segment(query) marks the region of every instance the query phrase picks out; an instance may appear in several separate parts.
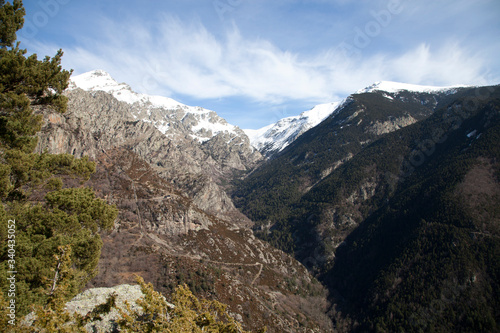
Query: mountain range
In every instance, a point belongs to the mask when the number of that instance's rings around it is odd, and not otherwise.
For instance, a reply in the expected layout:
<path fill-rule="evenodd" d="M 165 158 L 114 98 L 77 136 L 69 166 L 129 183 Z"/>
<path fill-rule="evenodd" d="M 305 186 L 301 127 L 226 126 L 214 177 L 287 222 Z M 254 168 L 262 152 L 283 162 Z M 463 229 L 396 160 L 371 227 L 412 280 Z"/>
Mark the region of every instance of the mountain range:
<path fill-rule="evenodd" d="M 328 287 L 334 308 L 330 314 L 338 331 L 375 331 L 442 332 L 497 331 L 499 319 L 498 305 L 500 267 L 496 258 L 499 249 L 500 155 L 500 87 L 469 87 L 429 90 L 388 89 L 385 83 L 382 90 L 376 86 L 352 94 L 343 106 L 315 127 L 303 134 L 279 154 L 236 183 L 232 196 L 236 206 L 256 223 L 254 230 L 259 237 L 295 256 Z"/>
<path fill-rule="evenodd" d="M 318 125 L 329 116 L 344 106 L 349 99 L 317 105 L 299 115 L 283 118 L 272 124 L 256 130 L 248 129 L 241 130 L 238 126 L 229 124 L 215 112 L 201 107 L 188 106 L 167 97 L 143 94 L 134 92 L 130 86 L 125 83 L 119 83 L 112 78 L 110 74 L 102 70 L 96 70 L 76 76 L 71 79 L 70 90 L 78 88 L 93 92 L 102 91 L 112 95 L 118 100 L 134 106 L 129 112 L 135 119 L 151 123 L 165 135 L 187 134 L 192 138 L 202 143 L 210 140 L 218 135 L 225 135 L 228 139 L 227 144 L 240 144 L 240 140 L 245 140 L 245 134 L 250 141 L 251 146 L 258 150 L 264 156 L 269 157 L 280 152 L 306 131 Z M 355 93 L 368 93 L 376 91 L 383 91 L 389 93 L 396 93 L 400 91 L 446 93 L 450 93 L 464 86 L 444 87 L 425 86 L 386 81 L 381 81 L 360 90 Z"/>
<path fill-rule="evenodd" d="M 136 93 L 126 84 L 116 82 L 108 73 L 98 70 L 73 77 L 66 95 L 69 99 L 67 114 L 42 109 L 45 124 L 40 133 L 37 150 L 91 157 L 97 164 L 96 172 L 87 183 L 101 197 L 118 206 L 120 212 L 113 231 L 104 235 L 98 275 L 86 288 L 109 287 L 132 282 L 134 274 L 139 274 L 167 296 L 176 285 L 185 283 L 197 294 L 227 303 L 232 314 L 250 330 L 266 326 L 270 332 L 433 331 L 498 331 L 500 319 L 500 266 L 497 259 L 500 248 L 500 163 L 500 87 L 430 87 L 383 81 L 366 87 L 339 101 L 322 104 L 293 117 L 287 117 L 258 130 L 244 130 L 228 123 L 214 111 L 185 105 L 169 98 Z"/>
<path fill-rule="evenodd" d="M 277 122 L 256 130 L 245 130 L 253 146 L 259 150 L 264 156 L 269 157 L 280 152 L 306 131 L 316 126 L 332 114 L 343 108 L 350 99 L 345 99 L 340 101 L 317 105 L 310 110 L 302 112 L 299 116 L 288 117 L 281 119 Z M 384 91 L 388 93 L 396 93 L 400 91 L 425 92 L 445 92 L 450 93 L 460 87 L 439 87 L 415 85 L 386 81 L 381 81 L 358 91 L 357 93 L 367 93 L 377 91 Z M 385 96 L 391 98 L 389 94 Z"/>

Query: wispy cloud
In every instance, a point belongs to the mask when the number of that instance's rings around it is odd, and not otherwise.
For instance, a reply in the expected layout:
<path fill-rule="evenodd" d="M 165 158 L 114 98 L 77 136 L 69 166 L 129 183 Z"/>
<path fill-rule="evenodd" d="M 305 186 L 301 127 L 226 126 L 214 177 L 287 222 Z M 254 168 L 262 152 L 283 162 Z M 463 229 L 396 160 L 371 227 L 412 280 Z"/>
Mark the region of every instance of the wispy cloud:
<path fill-rule="evenodd" d="M 315 0 L 311 1 L 282 0 L 228 1 L 230 7 L 221 16 L 212 2 L 164 0 L 160 2 L 127 0 L 117 3 L 89 0 L 84 2 L 72 1 L 61 7 L 57 15 L 45 12 L 41 2 L 27 2 L 28 20 L 45 13 L 48 23 L 37 27 L 37 33 L 23 39 L 23 46 L 41 55 L 53 55 L 58 48 L 64 49 L 63 65 L 80 73 L 99 68 L 110 72 L 117 80 L 128 83 L 137 91 L 168 96 L 186 103 L 227 110 L 227 114 L 256 112 L 253 107 L 261 107 L 262 113 L 277 108 L 295 114 L 317 103 L 333 101 L 379 80 L 389 80 L 428 85 L 441 85 L 499 83 L 500 79 L 498 57 L 500 47 L 497 36 L 500 26 L 497 18 L 500 8 L 497 0 L 396 1 Z"/>
<path fill-rule="evenodd" d="M 101 19 L 103 33 L 98 40 L 82 38 L 77 46 L 65 48 L 64 64 L 66 68 L 73 68 L 79 73 L 99 68 L 108 71 L 117 79 L 128 83 L 137 91 L 174 97 L 182 96 L 198 100 L 236 97 L 272 105 L 295 101 L 317 103 L 335 100 L 379 80 L 391 80 L 417 84 L 436 85 L 477 84 L 489 83 L 486 55 L 469 49 L 457 41 L 447 41 L 438 47 L 425 43 L 416 44 L 413 48 L 399 53 L 392 50 L 352 58 L 336 46 L 305 54 L 281 49 L 271 41 L 263 38 L 247 38 L 234 23 L 225 33 L 217 35 L 211 32 L 199 21 L 184 22 L 172 15 L 166 15 L 156 22 L 130 21 L 126 23 Z M 46 54 L 55 53 L 50 45 L 40 43 L 28 45 L 29 49 Z"/>
<path fill-rule="evenodd" d="M 422 44 L 397 58 L 392 64 L 393 77 L 400 81 L 419 83 L 430 83 L 436 85 L 465 84 L 487 84 L 488 71 L 486 67 L 486 62 L 480 53 L 476 53 L 463 47 L 457 42 L 450 41 L 436 49 L 432 49 L 428 44 Z"/>

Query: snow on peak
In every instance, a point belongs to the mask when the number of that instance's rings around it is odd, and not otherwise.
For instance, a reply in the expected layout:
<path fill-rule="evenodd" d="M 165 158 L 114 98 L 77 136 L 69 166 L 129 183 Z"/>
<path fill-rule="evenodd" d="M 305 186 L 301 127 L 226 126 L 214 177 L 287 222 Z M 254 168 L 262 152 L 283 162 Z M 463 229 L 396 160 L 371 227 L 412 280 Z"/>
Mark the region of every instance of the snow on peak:
<path fill-rule="evenodd" d="M 170 98 L 161 96 L 153 96 L 134 92 L 128 84 L 124 83 L 118 83 L 110 74 L 103 70 L 95 70 L 83 74 L 71 77 L 70 89 L 80 88 L 86 91 L 103 91 L 111 94 L 120 101 L 130 104 L 138 103 L 142 105 L 148 105 L 152 107 L 171 109 L 184 108 L 187 106 Z"/>
<path fill-rule="evenodd" d="M 438 92 L 442 91 L 443 92 L 454 90 L 460 87 L 464 87 L 463 85 L 449 86 L 442 87 L 436 86 L 430 86 L 418 85 L 388 81 L 379 81 L 367 87 L 357 91 L 356 94 L 366 93 L 370 93 L 376 91 L 383 91 L 391 93 L 396 93 L 405 90 L 415 92 L 424 92 L 422 93 Z"/>
<path fill-rule="evenodd" d="M 89 72 L 83 74 L 71 77 L 71 81 L 73 84 L 71 88 L 75 88 L 77 87 L 87 91 L 108 90 L 115 89 L 121 86 L 118 82 L 113 79 L 110 74 L 102 70 L 97 70 Z M 123 88 L 125 88 L 126 84 L 122 84 Z"/>
<path fill-rule="evenodd" d="M 241 134 L 241 130 L 235 126 L 228 123 L 213 111 L 198 107 L 187 106 L 168 97 L 148 95 L 134 92 L 129 85 L 122 83 L 118 83 L 108 72 L 101 70 L 96 70 L 72 77 L 69 89 L 81 88 L 83 90 L 92 92 L 101 91 L 111 94 L 118 100 L 131 105 L 131 115 L 135 118 L 152 124 L 164 134 L 172 134 L 175 129 L 184 128 L 192 138 L 200 142 L 206 141 L 220 133 L 228 133 L 233 136 Z"/>
<path fill-rule="evenodd" d="M 323 104 L 318 105 L 307 111 L 302 112 L 301 115 L 284 118 L 279 120 L 275 123 L 257 130 L 245 129 L 244 131 L 249 138 L 252 145 L 260 151 L 268 156 L 275 152 L 281 151 L 307 130 L 316 126 L 339 108 L 343 101 Z"/>

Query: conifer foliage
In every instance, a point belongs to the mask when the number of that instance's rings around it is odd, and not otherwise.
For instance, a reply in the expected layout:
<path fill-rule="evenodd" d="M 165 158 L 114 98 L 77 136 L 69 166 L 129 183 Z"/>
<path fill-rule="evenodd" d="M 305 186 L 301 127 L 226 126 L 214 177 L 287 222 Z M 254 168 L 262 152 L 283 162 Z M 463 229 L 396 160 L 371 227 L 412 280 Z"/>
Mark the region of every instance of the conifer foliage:
<path fill-rule="evenodd" d="M 152 284 L 146 284 L 142 278 L 138 276 L 137 280 L 141 287 L 144 297 L 136 302 L 142 309 L 134 311 L 128 303 L 125 309 L 120 309 L 121 318 L 118 322 L 121 332 L 212 332 L 241 333 L 247 332 L 242 329 L 241 324 L 236 321 L 228 314 L 226 305 L 216 301 L 200 300 L 194 296 L 186 285 L 178 286 L 173 296 L 173 304 L 169 304 L 161 294 L 154 290 Z M 265 328 L 259 332 L 266 332 Z"/>
<path fill-rule="evenodd" d="M 36 311 L 60 311 L 61 304 L 77 293 L 95 274 L 102 244 L 99 234 L 101 230 L 110 230 L 117 215 L 117 209 L 96 197 L 92 189 L 81 187 L 68 187 L 63 180 L 77 178 L 83 183 L 95 170 L 95 164 L 87 158 L 78 159 L 68 154 L 53 155 L 46 153 L 36 153 L 37 133 L 42 127 L 42 112 L 49 108 L 61 113 L 66 111 L 67 99 L 62 93 L 67 88 L 71 72 L 61 68 L 62 50 L 58 51 L 56 55 L 39 61 L 36 54 L 26 56 L 27 50 L 21 49 L 15 33 L 23 27 L 25 11 L 21 0 L 15 0 L 11 3 L 0 0 L 0 208 L 0 285 L 2 302 L 7 299 L 7 272 L 15 271 L 15 312 L 18 319 L 32 310 L 34 305 L 41 307 Z M 7 221 L 15 221 L 15 232 L 8 233 Z M 46 322 L 49 331 L 52 324 Z"/>

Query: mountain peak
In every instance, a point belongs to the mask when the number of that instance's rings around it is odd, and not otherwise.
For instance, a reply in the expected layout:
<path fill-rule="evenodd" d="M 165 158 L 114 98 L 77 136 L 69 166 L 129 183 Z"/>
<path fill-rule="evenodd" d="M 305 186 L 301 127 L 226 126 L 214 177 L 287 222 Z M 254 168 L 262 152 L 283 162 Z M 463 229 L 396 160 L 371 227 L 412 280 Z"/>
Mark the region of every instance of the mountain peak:
<path fill-rule="evenodd" d="M 103 70 L 96 70 L 71 77 L 70 90 L 79 88 L 86 91 L 93 92 L 101 91 L 110 94 L 119 101 L 124 102 L 132 106 L 131 111 L 131 115 L 136 119 L 151 123 L 164 134 L 170 133 L 173 125 L 181 123 L 184 130 L 194 139 L 201 142 L 205 142 L 220 133 L 227 133 L 232 137 L 244 135 L 239 128 L 228 123 L 213 111 L 199 107 L 188 106 L 168 97 L 151 95 L 135 92 L 127 83 L 118 83 L 110 74 Z"/>
<path fill-rule="evenodd" d="M 187 106 L 168 97 L 148 95 L 134 92 L 128 84 L 124 83 L 118 83 L 110 74 L 103 70 L 99 69 L 71 77 L 70 89 L 80 88 L 86 91 L 103 91 L 111 94 L 120 101 L 130 104 L 138 103 L 142 105 L 147 105 L 154 108 L 174 109 L 183 108 L 187 108 Z"/>
<path fill-rule="evenodd" d="M 97 91 L 101 90 L 105 91 L 114 90 L 121 86 L 126 87 L 130 90 L 130 87 L 124 83 L 120 84 L 115 80 L 114 80 L 110 74 L 103 70 L 98 69 L 98 70 L 91 71 L 80 75 L 74 76 L 71 78 L 72 84 L 73 82 L 72 89 L 77 87 L 87 91 Z"/>
<path fill-rule="evenodd" d="M 275 123 L 259 129 L 255 130 L 248 129 L 244 130 L 253 146 L 268 157 L 277 152 L 281 151 L 302 134 L 306 131 L 320 123 L 339 108 L 345 101 L 317 105 L 311 109 L 303 112 L 299 115 L 284 118 L 279 120 Z"/>

